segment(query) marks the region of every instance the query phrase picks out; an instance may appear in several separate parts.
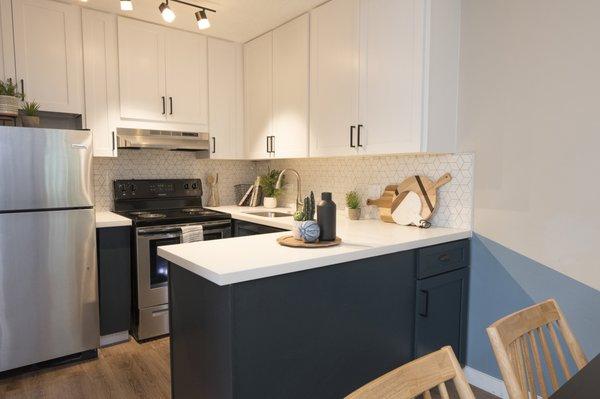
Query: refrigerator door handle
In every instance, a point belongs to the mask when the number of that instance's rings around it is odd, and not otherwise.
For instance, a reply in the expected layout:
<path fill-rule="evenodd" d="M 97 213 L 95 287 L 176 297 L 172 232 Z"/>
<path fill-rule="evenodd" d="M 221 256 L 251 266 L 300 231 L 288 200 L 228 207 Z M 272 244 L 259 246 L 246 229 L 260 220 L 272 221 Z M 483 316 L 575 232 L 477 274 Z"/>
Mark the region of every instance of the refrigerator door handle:
<path fill-rule="evenodd" d="M 75 149 L 86 150 L 88 149 L 88 146 L 84 144 L 78 144 L 74 143 L 76 144 L 71 144 L 71 147 Z"/>

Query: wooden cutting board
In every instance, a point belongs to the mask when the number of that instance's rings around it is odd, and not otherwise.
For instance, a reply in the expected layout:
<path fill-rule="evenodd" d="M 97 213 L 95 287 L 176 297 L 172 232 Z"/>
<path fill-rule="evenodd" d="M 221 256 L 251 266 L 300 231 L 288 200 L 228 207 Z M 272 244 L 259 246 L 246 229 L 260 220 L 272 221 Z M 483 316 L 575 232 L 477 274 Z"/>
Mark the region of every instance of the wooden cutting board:
<path fill-rule="evenodd" d="M 451 181 L 452 177 L 448 172 L 434 182 L 427 177 L 418 175 L 407 178 L 402 183 L 398 185 L 398 195 L 393 199 L 391 207 L 391 213 L 393 213 L 406 196 L 408 192 L 414 192 L 420 197 L 422 205 L 421 212 L 421 218 L 428 221 L 435 209 L 437 202 L 437 189 L 447 183 Z"/>
<path fill-rule="evenodd" d="M 398 185 L 387 185 L 383 193 L 380 198 L 376 199 L 367 199 L 367 205 L 373 205 L 378 206 L 380 215 L 380 217 L 383 221 L 393 223 L 391 207 L 394 199 L 399 193 L 398 189 Z"/>

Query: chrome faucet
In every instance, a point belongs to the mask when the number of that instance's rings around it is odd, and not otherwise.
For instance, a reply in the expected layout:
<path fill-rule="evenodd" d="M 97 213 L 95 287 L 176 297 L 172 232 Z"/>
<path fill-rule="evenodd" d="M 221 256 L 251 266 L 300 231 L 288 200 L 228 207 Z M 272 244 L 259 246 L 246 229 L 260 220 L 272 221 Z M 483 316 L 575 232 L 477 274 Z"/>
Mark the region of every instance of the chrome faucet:
<path fill-rule="evenodd" d="M 301 178 L 298 172 L 294 169 L 290 168 L 285 168 L 287 169 L 282 170 L 277 180 L 275 188 L 277 189 L 281 189 L 283 176 L 287 172 L 293 172 L 296 176 L 297 180 L 296 193 L 296 212 L 300 210 L 303 204 L 304 203 L 300 200 L 301 190 Z"/>

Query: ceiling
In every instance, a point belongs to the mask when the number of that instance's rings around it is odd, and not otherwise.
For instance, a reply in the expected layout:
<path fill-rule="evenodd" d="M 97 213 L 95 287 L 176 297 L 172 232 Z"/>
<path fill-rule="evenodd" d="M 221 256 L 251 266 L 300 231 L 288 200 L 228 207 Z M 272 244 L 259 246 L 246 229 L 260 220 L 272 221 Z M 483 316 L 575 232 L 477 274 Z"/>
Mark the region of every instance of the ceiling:
<path fill-rule="evenodd" d="M 187 2 L 204 6 L 215 9 L 217 13 L 207 13 L 212 26 L 201 33 L 211 36 L 238 42 L 245 42 L 282 24 L 326 1 L 327 0 L 186 0 Z M 174 23 L 168 24 L 163 21 L 158 10 L 158 6 L 163 0 L 133 0 L 134 10 L 130 12 L 124 12 L 120 10 L 119 0 L 88 0 L 84 3 L 80 0 L 60 0 L 67 3 L 79 4 L 86 7 L 127 16 L 138 19 L 170 26 L 199 33 L 194 15 L 195 8 L 172 2 L 168 5 L 177 15 Z"/>

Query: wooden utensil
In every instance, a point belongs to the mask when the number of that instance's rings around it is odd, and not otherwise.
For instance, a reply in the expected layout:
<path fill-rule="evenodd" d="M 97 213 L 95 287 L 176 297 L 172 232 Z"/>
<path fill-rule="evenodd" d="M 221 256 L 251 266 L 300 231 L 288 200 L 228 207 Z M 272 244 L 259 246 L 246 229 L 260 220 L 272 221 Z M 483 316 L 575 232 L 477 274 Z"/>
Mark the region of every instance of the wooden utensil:
<path fill-rule="evenodd" d="M 425 176 L 411 176 L 398 185 L 398 190 L 399 194 L 393 199 L 391 207 L 390 206 L 391 214 L 400 205 L 409 192 L 415 192 L 421 200 L 422 205 L 421 214 L 421 218 L 424 220 L 429 220 L 434 210 L 437 203 L 437 189 L 452 180 L 450 173 L 446 173 L 435 182 L 434 182 Z"/>
<path fill-rule="evenodd" d="M 421 214 L 422 208 L 421 200 L 417 193 L 410 191 L 408 191 L 403 201 L 402 200 L 392 212 L 392 217 L 395 223 L 407 226 L 412 225 L 419 226 L 422 218 Z"/>
<path fill-rule="evenodd" d="M 392 223 L 394 222 L 391 215 L 391 209 L 392 203 L 394 199 L 398 194 L 398 185 L 387 185 L 384 191 L 380 198 L 376 199 L 367 199 L 367 205 L 374 205 L 379 207 L 380 218 L 384 221 Z"/>

